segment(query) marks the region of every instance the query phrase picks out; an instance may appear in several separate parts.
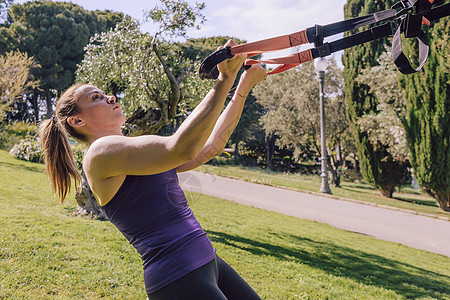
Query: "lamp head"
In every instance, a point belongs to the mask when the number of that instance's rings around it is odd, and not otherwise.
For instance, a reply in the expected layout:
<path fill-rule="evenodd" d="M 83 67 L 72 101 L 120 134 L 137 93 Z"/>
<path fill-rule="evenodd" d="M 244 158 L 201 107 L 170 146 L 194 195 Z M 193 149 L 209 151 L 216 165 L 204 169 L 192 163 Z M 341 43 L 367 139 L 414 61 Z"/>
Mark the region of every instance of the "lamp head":
<path fill-rule="evenodd" d="M 328 63 L 327 59 L 323 58 L 324 57 L 319 57 L 314 60 L 314 65 L 316 72 L 323 72 L 327 69 L 328 65 Z"/>

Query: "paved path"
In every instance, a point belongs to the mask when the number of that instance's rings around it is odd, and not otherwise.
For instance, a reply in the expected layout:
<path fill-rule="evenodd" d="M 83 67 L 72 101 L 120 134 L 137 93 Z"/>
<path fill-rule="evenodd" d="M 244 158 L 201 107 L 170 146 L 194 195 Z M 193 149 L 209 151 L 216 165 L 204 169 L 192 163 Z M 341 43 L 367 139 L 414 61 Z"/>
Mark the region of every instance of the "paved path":
<path fill-rule="evenodd" d="M 404 245 L 445 255 L 450 257 L 450 221 L 441 220 L 402 211 L 398 211 L 349 201 L 339 200 L 327 197 L 251 183 L 194 171 L 178 174 L 181 186 L 187 191 L 197 192 L 280 213 L 296 217 L 325 223 L 337 228 L 374 237 L 383 240 L 400 243 Z"/>

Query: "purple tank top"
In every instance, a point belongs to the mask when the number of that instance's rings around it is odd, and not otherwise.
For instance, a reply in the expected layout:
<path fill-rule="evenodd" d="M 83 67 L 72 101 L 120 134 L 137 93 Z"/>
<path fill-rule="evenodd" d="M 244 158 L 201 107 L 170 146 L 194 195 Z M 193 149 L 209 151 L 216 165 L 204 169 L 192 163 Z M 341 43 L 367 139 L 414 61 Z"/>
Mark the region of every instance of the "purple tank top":
<path fill-rule="evenodd" d="M 142 257 L 144 269 L 144 276 L 147 293 L 152 293 L 178 279 L 197 268 L 202 266 L 215 258 L 215 250 L 188 206 L 185 196 L 178 182 L 178 178 L 175 169 L 159 174 L 143 176 L 127 176 L 124 182 L 114 197 L 103 208 L 110 221 L 115 225 L 135 248 Z"/>

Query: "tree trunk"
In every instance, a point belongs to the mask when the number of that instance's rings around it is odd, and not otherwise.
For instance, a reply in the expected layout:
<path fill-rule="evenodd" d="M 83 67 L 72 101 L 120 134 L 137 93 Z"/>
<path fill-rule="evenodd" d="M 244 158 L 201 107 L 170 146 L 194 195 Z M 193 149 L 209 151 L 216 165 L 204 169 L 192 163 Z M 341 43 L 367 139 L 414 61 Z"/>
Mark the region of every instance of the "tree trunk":
<path fill-rule="evenodd" d="M 77 189 L 76 193 L 75 198 L 78 204 L 77 210 L 72 215 L 88 215 L 92 218 L 103 220 L 109 220 L 103 210 L 98 203 L 89 186 L 86 178 L 84 172 L 82 172 L 82 181 Z"/>
<path fill-rule="evenodd" d="M 266 141 L 265 145 L 266 151 L 266 165 L 269 170 L 272 170 L 273 167 L 272 162 L 273 154 L 275 146 L 275 135 L 273 134 L 266 134 Z"/>
<path fill-rule="evenodd" d="M 239 142 L 236 142 L 235 145 L 235 149 L 234 158 L 235 162 L 239 162 L 240 158 L 239 149 Z"/>
<path fill-rule="evenodd" d="M 37 124 L 39 121 L 39 110 L 38 95 L 37 90 L 34 90 L 29 99 L 31 104 L 32 104 L 33 112 L 34 123 Z"/>
<path fill-rule="evenodd" d="M 394 198 L 392 197 L 395 190 L 395 185 L 388 185 L 386 186 L 385 186 L 381 189 L 379 189 L 382 196 L 386 198 Z"/>
<path fill-rule="evenodd" d="M 51 94 L 50 90 L 46 89 L 45 92 L 46 99 L 47 113 L 47 117 L 49 120 L 52 116 L 53 112 L 53 106 Z"/>
<path fill-rule="evenodd" d="M 329 172 L 330 180 L 331 184 L 335 187 L 340 187 L 340 175 L 338 170 L 334 170 L 333 168 L 330 168 Z"/>
<path fill-rule="evenodd" d="M 328 155 L 329 159 L 328 158 L 327 162 L 329 173 L 330 175 L 331 173 L 330 180 L 331 184 L 336 187 L 340 187 L 340 162 L 337 162 L 333 155 Z"/>
<path fill-rule="evenodd" d="M 435 198 L 441 210 L 448 212 L 450 212 L 450 194 L 444 191 L 440 192 L 441 191 L 435 191 L 431 189 L 425 189 L 428 194 Z"/>
<path fill-rule="evenodd" d="M 450 212 L 450 194 L 444 193 L 437 193 L 437 197 L 436 199 L 441 210 L 448 212 Z"/>

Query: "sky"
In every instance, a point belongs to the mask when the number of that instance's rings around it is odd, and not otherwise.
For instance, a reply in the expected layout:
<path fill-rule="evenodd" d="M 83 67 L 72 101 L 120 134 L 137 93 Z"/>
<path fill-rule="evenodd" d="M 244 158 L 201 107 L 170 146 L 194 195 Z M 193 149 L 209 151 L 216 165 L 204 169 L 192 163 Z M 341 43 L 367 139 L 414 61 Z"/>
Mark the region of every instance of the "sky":
<path fill-rule="evenodd" d="M 212 37 L 222 35 L 234 37 L 250 42 L 282 35 L 294 33 L 317 24 L 324 25 L 344 20 L 343 8 L 347 0 L 318 0 L 314 1 L 308 0 L 204 0 L 205 8 L 201 13 L 207 18 L 200 30 L 188 30 L 188 38 Z M 143 10 L 149 10 L 160 4 L 159 0 L 72 0 L 71 2 L 81 6 L 87 10 L 111 10 L 125 13 L 142 22 Z M 288 55 L 292 49 L 264 55 L 264 58 L 277 57 Z M 152 23 L 142 24 L 142 31 L 153 32 L 158 28 Z M 334 37 L 330 37 L 328 41 L 343 37 L 341 34 Z M 334 55 L 339 63 L 342 52 Z M 15 0 L 14 3 L 23 3 L 28 1 L 22 0 Z M 187 0 L 192 5 L 199 0 Z M 308 45 L 301 48 L 302 51 L 312 46 Z"/>

